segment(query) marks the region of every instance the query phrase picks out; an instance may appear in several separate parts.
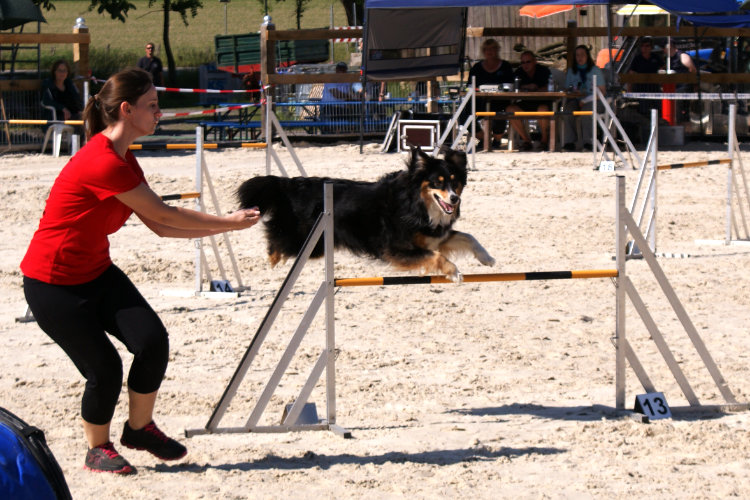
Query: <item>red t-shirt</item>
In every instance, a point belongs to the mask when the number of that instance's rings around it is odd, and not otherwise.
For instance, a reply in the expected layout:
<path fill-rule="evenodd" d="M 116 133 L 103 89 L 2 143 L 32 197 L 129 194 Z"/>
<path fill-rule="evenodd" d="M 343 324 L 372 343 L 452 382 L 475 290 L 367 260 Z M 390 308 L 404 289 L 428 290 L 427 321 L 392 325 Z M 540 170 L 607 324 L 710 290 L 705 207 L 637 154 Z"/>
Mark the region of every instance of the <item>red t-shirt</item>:
<path fill-rule="evenodd" d="M 116 152 L 110 139 L 98 133 L 72 158 L 62 170 L 52 186 L 40 223 L 20 267 L 24 275 L 50 284 L 71 285 L 85 283 L 95 279 L 111 265 L 108 235 L 118 230 L 131 215 L 132 210 L 113 196 L 133 189 L 146 180 L 143 172 L 132 153 L 128 151 L 124 159 Z"/>

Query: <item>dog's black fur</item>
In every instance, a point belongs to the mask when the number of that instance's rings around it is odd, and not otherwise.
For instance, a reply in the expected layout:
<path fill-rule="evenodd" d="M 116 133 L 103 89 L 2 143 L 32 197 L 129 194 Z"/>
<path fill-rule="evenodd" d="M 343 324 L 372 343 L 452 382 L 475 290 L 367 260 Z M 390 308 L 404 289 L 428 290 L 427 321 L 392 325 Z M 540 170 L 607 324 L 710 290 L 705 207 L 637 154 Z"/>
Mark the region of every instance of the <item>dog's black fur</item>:
<path fill-rule="evenodd" d="M 323 208 L 323 183 L 333 182 L 334 212 L 334 245 L 339 248 L 345 248 L 357 255 L 364 255 L 383 260 L 400 269 L 417 269 L 423 272 L 444 274 L 457 282 L 461 278 L 456 266 L 444 256 L 471 252 L 483 265 L 494 265 L 494 260 L 473 236 L 451 229 L 459 214 L 460 195 L 467 181 L 466 154 L 457 151 L 444 150 L 444 159 L 430 157 L 417 148 L 412 150 L 406 169 L 387 174 L 375 182 L 363 182 L 344 179 L 264 176 L 247 180 L 236 191 L 242 208 L 258 207 L 264 218 L 269 258 L 272 265 L 298 254 Z M 313 258 L 323 256 L 322 238 L 312 253 Z"/>

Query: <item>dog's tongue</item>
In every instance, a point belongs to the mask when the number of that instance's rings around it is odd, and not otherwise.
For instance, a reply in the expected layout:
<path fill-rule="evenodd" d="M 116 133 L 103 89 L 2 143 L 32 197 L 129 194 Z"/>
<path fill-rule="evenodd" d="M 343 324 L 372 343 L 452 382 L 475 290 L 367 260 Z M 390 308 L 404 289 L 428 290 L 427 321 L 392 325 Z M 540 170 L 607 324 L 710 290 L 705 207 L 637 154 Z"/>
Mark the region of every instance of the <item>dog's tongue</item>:
<path fill-rule="evenodd" d="M 446 203 L 442 200 L 439 199 L 438 201 L 445 212 L 449 214 L 453 212 L 454 207 L 451 205 Z"/>

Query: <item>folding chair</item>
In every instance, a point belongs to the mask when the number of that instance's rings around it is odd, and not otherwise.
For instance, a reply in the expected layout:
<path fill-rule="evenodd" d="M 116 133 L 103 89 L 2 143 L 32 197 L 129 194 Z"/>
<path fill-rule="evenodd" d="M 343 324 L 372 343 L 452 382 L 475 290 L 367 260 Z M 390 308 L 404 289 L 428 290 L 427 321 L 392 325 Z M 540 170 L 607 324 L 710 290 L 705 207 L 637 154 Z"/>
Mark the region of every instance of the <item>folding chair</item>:
<path fill-rule="evenodd" d="M 74 132 L 74 128 L 73 126 L 60 123 L 52 123 L 46 131 L 41 150 L 42 154 L 45 152 L 50 136 L 52 136 L 52 152 L 55 157 L 60 157 L 60 151 L 63 134 L 68 134 L 70 142 L 70 150 L 72 153 L 72 144 Z M 56 113 L 56 109 L 52 106 L 48 106 L 42 103 L 42 107 L 51 112 L 53 122 L 57 120 Z"/>

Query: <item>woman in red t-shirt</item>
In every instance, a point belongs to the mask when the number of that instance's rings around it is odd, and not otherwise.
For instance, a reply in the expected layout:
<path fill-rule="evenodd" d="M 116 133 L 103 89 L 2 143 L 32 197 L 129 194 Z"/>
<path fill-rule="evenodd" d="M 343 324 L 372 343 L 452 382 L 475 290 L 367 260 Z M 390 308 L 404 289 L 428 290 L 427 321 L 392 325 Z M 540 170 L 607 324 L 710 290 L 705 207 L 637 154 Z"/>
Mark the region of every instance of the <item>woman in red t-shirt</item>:
<path fill-rule="evenodd" d="M 168 335 L 160 319 L 128 278 L 110 260 L 108 235 L 118 230 L 134 212 L 157 236 L 195 238 L 252 227 L 261 217 L 257 209 L 240 210 L 225 216 L 216 216 L 165 204 L 148 186 L 142 170 L 129 148 L 136 138 L 153 133 L 161 115 L 156 92 L 149 74 L 141 69 L 128 69 L 111 76 L 98 94 L 89 99 L 83 114 L 88 142 L 62 170 L 51 189 L 40 223 L 21 264 L 26 300 L 38 324 L 66 353 L 86 380 L 81 409 L 84 431 L 89 447 L 85 461 L 86 469 L 131 475 L 137 471 L 115 449 L 110 439 L 110 425 L 121 388 L 123 375 L 122 361 L 107 334 L 119 339 L 134 356 L 128 376 L 129 418 L 125 424 L 120 442 L 124 446 L 148 451 L 164 460 L 179 459 L 187 453 L 186 448 L 160 431 L 153 422 L 153 411 L 158 389 L 165 373 L 168 357 Z"/>

